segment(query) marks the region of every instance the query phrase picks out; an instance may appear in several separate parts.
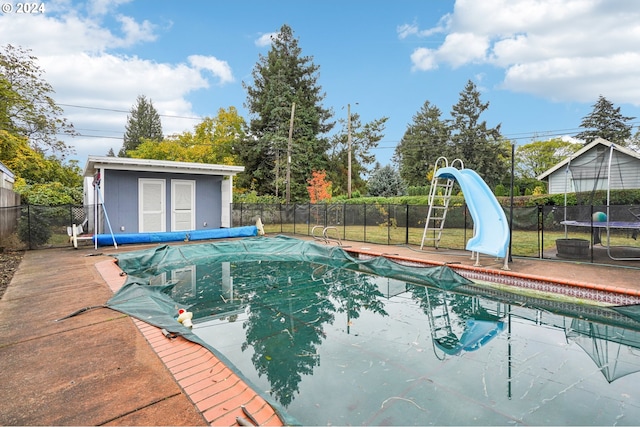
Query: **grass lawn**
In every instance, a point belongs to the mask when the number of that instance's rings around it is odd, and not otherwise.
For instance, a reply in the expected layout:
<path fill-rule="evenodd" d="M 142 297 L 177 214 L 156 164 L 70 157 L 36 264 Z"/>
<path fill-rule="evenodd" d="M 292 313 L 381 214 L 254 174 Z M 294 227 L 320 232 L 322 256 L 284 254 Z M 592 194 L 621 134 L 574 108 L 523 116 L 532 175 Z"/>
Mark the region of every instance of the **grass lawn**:
<path fill-rule="evenodd" d="M 330 237 L 338 234 L 342 240 L 347 240 L 383 244 L 398 245 L 407 243 L 407 228 L 379 226 L 370 226 L 365 228 L 361 226 L 336 226 L 336 230 L 330 230 Z M 566 237 L 564 231 L 545 231 L 543 236 L 536 231 L 526 231 L 514 230 L 512 238 L 512 254 L 516 256 L 539 257 L 539 249 L 542 245 L 545 251 L 555 250 L 555 240 Z M 439 248 L 464 249 L 467 240 L 472 237 L 472 231 L 465 229 L 443 229 Z M 311 228 L 304 224 L 296 224 L 295 229 L 293 224 L 273 224 L 265 226 L 265 232 L 269 234 L 288 233 L 311 235 Z M 640 248 L 640 239 L 636 240 L 632 239 L 630 231 L 620 230 L 612 230 L 610 238 L 610 246 L 630 246 Z M 420 246 L 422 240 L 423 228 L 408 228 L 408 244 Z M 590 233 L 587 228 L 571 229 L 567 237 L 572 238 L 578 238 L 590 240 Z M 434 240 L 425 240 L 425 247 L 434 247 Z M 602 231 L 602 240 L 606 244 L 606 231 Z"/>

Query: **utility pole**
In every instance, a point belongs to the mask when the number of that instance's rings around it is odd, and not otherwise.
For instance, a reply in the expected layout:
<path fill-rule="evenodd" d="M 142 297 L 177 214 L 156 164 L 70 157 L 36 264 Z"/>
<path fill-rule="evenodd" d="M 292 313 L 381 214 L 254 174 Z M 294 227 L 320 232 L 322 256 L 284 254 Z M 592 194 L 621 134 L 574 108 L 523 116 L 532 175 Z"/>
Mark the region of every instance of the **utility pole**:
<path fill-rule="evenodd" d="M 347 105 L 348 115 L 348 178 L 347 182 L 348 198 L 349 200 L 351 197 L 351 186 L 352 186 L 351 182 L 352 176 L 351 143 L 352 143 L 351 138 L 351 121 L 350 104 Z"/>
<path fill-rule="evenodd" d="M 289 133 L 287 152 L 287 161 L 286 184 L 286 204 L 288 205 L 290 202 L 290 188 L 291 156 L 292 140 L 294 119 L 295 109 L 295 102 L 293 102 L 292 105 Z"/>

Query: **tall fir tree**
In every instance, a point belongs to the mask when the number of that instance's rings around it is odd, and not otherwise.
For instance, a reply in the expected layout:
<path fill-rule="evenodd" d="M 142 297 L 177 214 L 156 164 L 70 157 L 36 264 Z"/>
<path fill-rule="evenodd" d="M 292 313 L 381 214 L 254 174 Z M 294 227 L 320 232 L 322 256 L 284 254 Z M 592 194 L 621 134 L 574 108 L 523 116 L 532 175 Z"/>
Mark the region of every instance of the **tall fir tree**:
<path fill-rule="evenodd" d="M 403 180 L 410 186 L 424 186 L 429 184 L 428 175 L 433 170 L 436 160 L 441 156 L 448 157 L 452 151 L 449 143 L 450 131 L 445 121 L 441 119 L 441 112 L 439 108 L 426 101 L 419 112 L 413 118 L 413 122 L 409 125 L 395 151 L 394 160 L 399 166 L 399 173 Z"/>
<path fill-rule="evenodd" d="M 237 186 L 254 189 L 261 195 L 276 194 L 276 188 L 285 189 L 290 121 L 293 110 L 293 125 L 290 172 L 290 201 L 307 200 L 306 184 L 313 171 L 327 169 L 327 158 L 328 140 L 324 135 L 335 125 L 330 121 L 331 111 L 322 107 L 325 96 L 318 82 L 318 66 L 313 63 L 312 57 L 304 56 L 290 27 L 284 24 L 277 35 L 273 36 L 271 48 L 266 56 L 261 55 L 252 72 L 253 84 L 242 83 L 248 94 L 245 104 L 251 115 L 249 127 L 251 138 L 238 151 L 246 172 L 238 176 Z"/>
<path fill-rule="evenodd" d="M 607 100 L 604 96 L 600 95 L 597 102 L 593 105 L 593 109 L 591 113 L 583 118 L 580 127 L 585 129 L 574 137 L 585 141 L 585 146 L 594 140 L 599 137 L 614 143 L 624 146 L 628 144 L 632 137 L 632 125 L 627 123 L 636 118 L 622 116 L 620 107 L 614 107 L 614 104 Z"/>
<path fill-rule="evenodd" d="M 488 127 L 486 121 L 482 121 L 480 117 L 488 108 L 489 102 L 483 103 L 480 98 L 480 93 L 474 83 L 469 80 L 460 94 L 459 102 L 452 107 L 450 124 L 451 134 L 451 140 L 455 157 L 463 159 L 465 167 L 476 170 L 483 178 L 490 187 L 494 187 L 504 179 L 509 167 L 510 150 L 508 142 L 501 140 L 500 125 L 493 128 Z"/>
<path fill-rule="evenodd" d="M 128 157 L 128 151 L 134 150 L 145 140 L 155 141 L 159 142 L 163 140 L 163 135 L 161 121 L 160 117 L 151 100 L 146 98 L 144 95 L 139 95 L 136 100 L 136 104 L 132 108 L 127 118 L 127 122 L 123 139 L 123 145 L 118 154 L 119 157 Z"/>

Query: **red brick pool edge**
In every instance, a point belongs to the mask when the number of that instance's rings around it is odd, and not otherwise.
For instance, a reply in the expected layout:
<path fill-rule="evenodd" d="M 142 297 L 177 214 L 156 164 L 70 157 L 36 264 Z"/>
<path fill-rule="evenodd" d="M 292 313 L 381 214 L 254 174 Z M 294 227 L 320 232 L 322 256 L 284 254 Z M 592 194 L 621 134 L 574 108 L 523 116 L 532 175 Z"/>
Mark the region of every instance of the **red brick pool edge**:
<path fill-rule="evenodd" d="M 162 334 L 161 329 L 137 319 L 133 319 L 134 323 L 170 372 L 178 384 L 210 425 L 237 425 L 237 418 L 248 419 L 245 409 L 261 426 L 280 426 L 284 425 L 273 408 L 257 393 L 212 353 L 200 345 L 179 337 L 169 339 Z M 112 291 L 116 292 L 126 282 L 126 276 L 121 276 L 121 271 L 114 259 L 98 262 L 96 268 Z"/>

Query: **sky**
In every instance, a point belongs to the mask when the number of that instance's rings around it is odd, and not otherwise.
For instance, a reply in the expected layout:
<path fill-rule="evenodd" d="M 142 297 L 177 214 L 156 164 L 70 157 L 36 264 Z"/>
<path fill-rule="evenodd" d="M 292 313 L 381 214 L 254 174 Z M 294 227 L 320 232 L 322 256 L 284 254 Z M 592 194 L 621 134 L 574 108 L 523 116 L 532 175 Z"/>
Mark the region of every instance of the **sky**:
<path fill-rule="evenodd" d="M 83 167 L 89 155 L 106 155 L 109 149 L 120 150 L 128 114 L 140 94 L 149 98 L 160 115 L 165 135 L 190 131 L 205 117 L 215 117 L 221 108 L 235 107 L 249 123 L 244 84 L 254 83 L 251 74 L 261 55 L 268 54 L 270 37 L 285 24 L 291 27 L 304 56 L 309 56 L 319 68 L 318 83 L 326 95 L 322 105 L 334 112 L 334 120 L 347 118 L 347 105 L 366 122 L 388 116 L 384 137 L 373 151 L 379 164 L 391 164 L 394 149 L 425 102 L 438 106 L 446 120 L 469 79 L 475 83 L 489 107 L 481 117 L 491 128 L 500 125 L 503 136 L 518 144 L 578 134 L 581 123 L 601 94 L 632 119 L 635 134 L 640 123 L 640 3 L 636 0 L 277 0 L 180 0 L 49 0 L 27 3 L 39 7 L 26 13 L 23 4 L 10 0 L 0 0 L 0 45 L 10 44 L 31 50 L 55 91 L 54 97 L 80 136 L 63 139 L 76 150 L 73 158 Z"/>

